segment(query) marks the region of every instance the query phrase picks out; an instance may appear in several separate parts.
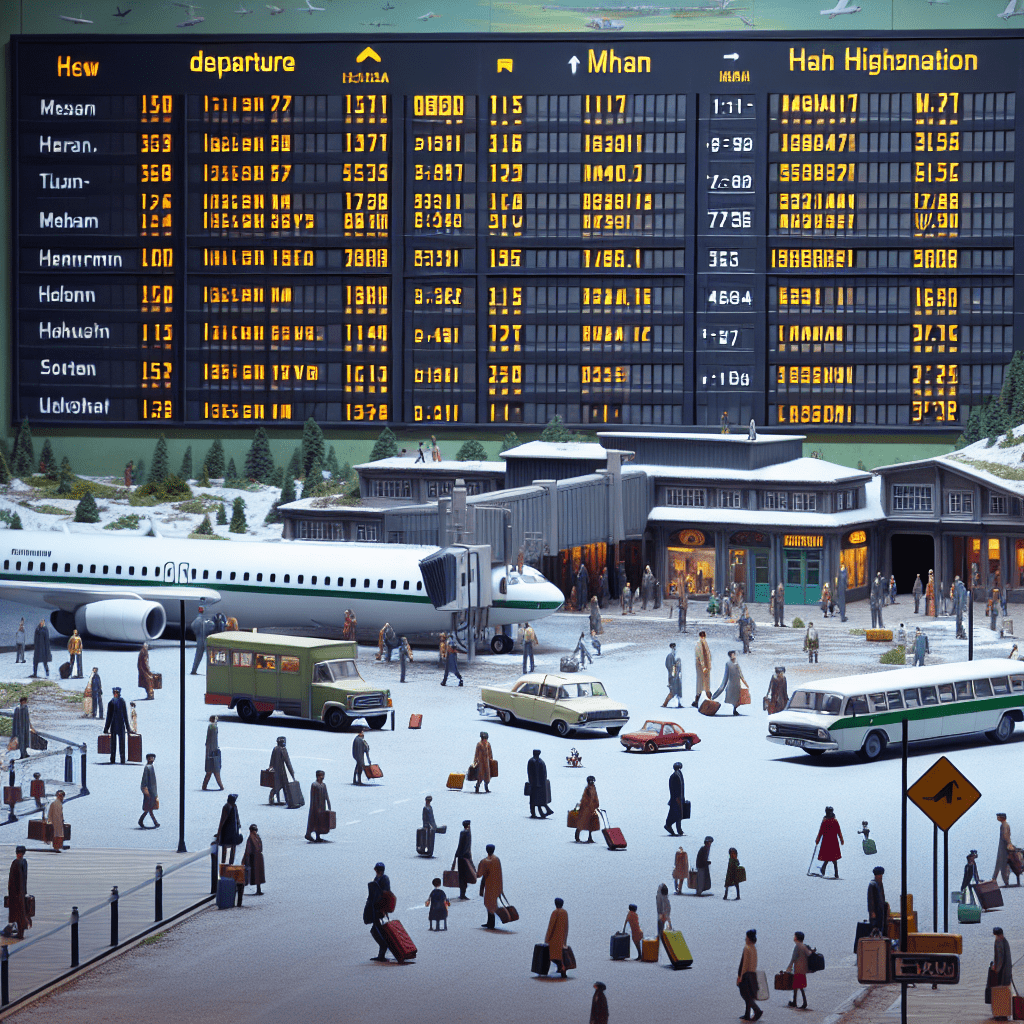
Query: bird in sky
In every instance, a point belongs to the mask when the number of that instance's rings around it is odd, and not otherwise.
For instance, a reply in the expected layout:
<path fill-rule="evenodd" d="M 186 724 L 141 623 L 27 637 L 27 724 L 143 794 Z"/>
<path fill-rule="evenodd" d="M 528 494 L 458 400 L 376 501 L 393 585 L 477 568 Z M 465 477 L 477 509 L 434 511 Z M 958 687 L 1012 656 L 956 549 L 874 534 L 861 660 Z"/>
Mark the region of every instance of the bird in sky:
<path fill-rule="evenodd" d="M 252 10 L 244 8 L 244 6 L 240 4 L 239 9 L 233 12 L 243 17 L 249 14 L 253 14 Z"/>
<path fill-rule="evenodd" d="M 279 15 L 285 13 L 283 8 L 273 5 L 269 4 L 265 5 L 271 16 Z"/>
<path fill-rule="evenodd" d="M 125 9 L 123 12 L 118 4 L 116 13 L 111 16 L 117 17 L 124 18 L 131 12 L 132 8 Z"/>

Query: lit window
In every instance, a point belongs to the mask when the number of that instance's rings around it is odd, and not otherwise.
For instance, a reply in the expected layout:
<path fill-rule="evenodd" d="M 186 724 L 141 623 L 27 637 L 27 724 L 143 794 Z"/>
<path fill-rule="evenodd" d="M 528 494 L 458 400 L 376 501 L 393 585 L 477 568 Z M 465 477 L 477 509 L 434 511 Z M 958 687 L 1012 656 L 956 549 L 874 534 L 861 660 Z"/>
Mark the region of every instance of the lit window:
<path fill-rule="evenodd" d="M 793 494 L 793 500 L 792 507 L 794 511 L 816 511 L 816 494 L 812 492 L 797 492 Z"/>

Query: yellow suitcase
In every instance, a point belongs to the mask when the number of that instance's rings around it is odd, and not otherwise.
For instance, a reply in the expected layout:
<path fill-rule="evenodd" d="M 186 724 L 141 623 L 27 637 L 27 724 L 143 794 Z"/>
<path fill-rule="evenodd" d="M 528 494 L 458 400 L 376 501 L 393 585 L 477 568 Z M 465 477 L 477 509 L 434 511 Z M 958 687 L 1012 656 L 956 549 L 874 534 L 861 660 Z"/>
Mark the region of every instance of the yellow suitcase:
<path fill-rule="evenodd" d="M 642 960 L 645 962 L 658 962 L 660 954 L 660 947 L 658 938 L 650 939 L 644 938 L 642 941 Z"/>
<path fill-rule="evenodd" d="M 937 953 L 962 955 L 962 935 L 953 933 L 938 933 L 917 932 L 907 934 L 907 951 L 911 953 L 932 954 Z"/>
<path fill-rule="evenodd" d="M 890 629 L 882 629 L 875 628 L 866 630 L 866 640 L 869 642 L 892 642 L 893 638 L 893 631 Z"/>
<path fill-rule="evenodd" d="M 465 773 L 450 773 L 446 784 L 448 789 L 457 790 L 462 790 L 465 782 Z"/>

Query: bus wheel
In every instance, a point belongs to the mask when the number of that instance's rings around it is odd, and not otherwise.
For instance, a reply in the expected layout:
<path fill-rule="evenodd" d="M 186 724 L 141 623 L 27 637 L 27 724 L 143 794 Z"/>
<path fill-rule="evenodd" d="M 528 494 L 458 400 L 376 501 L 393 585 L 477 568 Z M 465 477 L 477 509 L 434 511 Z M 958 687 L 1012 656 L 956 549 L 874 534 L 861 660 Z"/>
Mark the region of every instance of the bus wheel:
<path fill-rule="evenodd" d="M 383 729 L 387 721 L 387 715 L 368 716 L 366 720 L 370 728 L 376 730 Z"/>
<path fill-rule="evenodd" d="M 986 733 L 986 737 L 993 742 L 998 743 L 1006 743 L 1011 737 L 1015 727 L 1015 722 L 1010 716 L 1004 714 L 995 730 Z"/>
<path fill-rule="evenodd" d="M 327 727 L 333 731 L 341 731 L 347 723 L 347 717 L 339 708 L 335 707 L 329 710 L 324 720 Z"/>
<path fill-rule="evenodd" d="M 886 740 L 879 732 L 871 732 L 866 738 L 860 753 L 863 759 L 867 761 L 872 761 L 876 760 L 884 753 L 886 746 Z"/>
<path fill-rule="evenodd" d="M 253 703 L 248 700 L 241 700 L 236 705 L 236 710 L 239 717 L 243 722 L 251 724 L 257 721 L 258 715 L 257 711 Z"/>

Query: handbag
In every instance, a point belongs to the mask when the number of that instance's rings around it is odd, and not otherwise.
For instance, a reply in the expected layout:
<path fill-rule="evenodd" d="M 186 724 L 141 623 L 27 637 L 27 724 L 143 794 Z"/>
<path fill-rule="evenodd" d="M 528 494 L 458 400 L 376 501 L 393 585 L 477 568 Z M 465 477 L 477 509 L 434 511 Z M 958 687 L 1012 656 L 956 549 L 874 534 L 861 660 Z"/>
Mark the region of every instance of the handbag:
<path fill-rule="evenodd" d="M 736 871 L 736 879 L 737 883 L 745 883 L 747 879 L 745 867 L 741 866 L 737 866 Z"/>
<path fill-rule="evenodd" d="M 389 890 L 382 893 L 381 907 L 385 913 L 390 914 L 395 911 L 397 904 L 397 900 L 395 894 Z"/>
<path fill-rule="evenodd" d="M 577 965 L 575 956 L 571 947 L 567 945 L 564 945 L 562 951 L 562 966 L 564 970 L 576 969 Z"/>
<path fill-rule="evenodd" d="M 808 973 L 816 973 L 825 969 L 825 963 L 823 955 L 814 950 L 812 950 L 808 957 Z"/>
<path fill-rule="evenodd" d="M 568 811 L 567 818 L 567 827 L 575 830 L 578 826 L 579 816 L 579 803 L 576 807 Z"/>
<path fill-rule="evenodd" d="M 697 885 L 697 870 L 689 870 L 687 878 L 687 887 L 696 891 Z"/>
<path fill-rule="evenodd" d="M 524 783 L 524 796 L 531 796 L 531 783 L 528 781 Z"/>
<path fill-rule="evenodd" d="M 479 768 L 475 761 L 469 767 L 466 772 L 466 780 L 472 782 L 477 781 L 479 774 Z"/>
<path fill-rule="evenodd" d="M 499 901 L 505 901 L 499 903 L 495 912 L 500 921 L 505 924 L 519 920 L 519 914 L 516 908 L 509 903 L 503 892 L 499 897 Z"/>
<path fill-rule="evenodd" d="M 760 1002 L 769 1000 L 770 992 L 767 982 L 766 973 L 762 970 L 756 971 L 757 989 L 755 996 L 756 1001 Z"/>
<path fill-rule="evenodd" d="M 746 687 L 741 687 L 739 696 L 738 705 L 749 705 L 751 701 L 749 689 Z"/>

